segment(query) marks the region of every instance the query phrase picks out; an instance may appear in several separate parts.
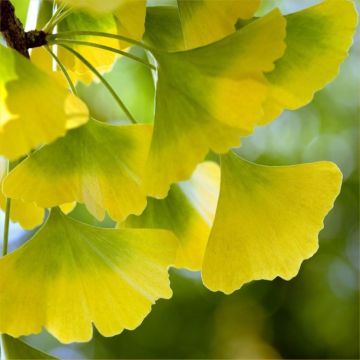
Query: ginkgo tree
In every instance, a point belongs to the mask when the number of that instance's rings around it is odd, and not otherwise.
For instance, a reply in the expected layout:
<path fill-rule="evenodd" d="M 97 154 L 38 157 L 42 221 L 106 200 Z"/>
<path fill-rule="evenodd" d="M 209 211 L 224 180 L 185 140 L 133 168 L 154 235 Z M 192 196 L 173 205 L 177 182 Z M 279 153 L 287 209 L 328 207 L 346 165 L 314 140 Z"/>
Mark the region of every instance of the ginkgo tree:
<path fill-rule="evenodd" d="M 231 293 L 246 283 L 257 279 L 294 278 L 304 260 L 312 256 L 318 248 L 318 233 L 340 190 L 342 175 L 336 165 L 326 161 L 288 166 L 265 166 L 245 161 L 232 149 L 240 146 L 242 137 L 250 135 L 255 127 L 273 122 L 284 110 L 295 110 L 309 103 L 316 92 L 335 78 L 352 42 L 357 20 L 354 4 L 349 0 L 325 0 L 314 6 L 285 16 L 277 9 L 258 17 L 259 0 L 179 0 L 161 4 L 139 0 L 84 0 L 44 1 L 50 8 L 49 17 L 41 28 L 26 31 L 16 14 L 30 2 L 0 0 L 0 29 L 3 39 L 0 49 L 0 205 L 5 213 L 3 255 L 0 261 L 0 331 L 6 357 L 49 358 L 15 338 L 38 333 L 44 328 L 63 343 L 90 341 L 94 327 L 104 336 L 111 336 L 140 325 L 156 300 L 172 296 L 167 270 L 172 266 L 201 272 L 203 284 L 211 290 Z M 152 77 L 154 90 L 154 122 L 145 124 L 135 117 L 108 79 L 115 63 L 124 56 L 143 66 Z M 125 114 L 127 122 L 99 122 L 89 110 L 89 104 L 79 97 L 78 84 L 95 82 L 102 84 Z M 11 253 L 7 252 L 10 219 L 28 230 L 41 226 L 29 241 Z M 83 204 L 92 216 L 101 222 L 106 214 L 117 224 L 113 228 L 88 225 L 73 218 L 71 212 L 77 203 Z M 134 46 L 143 49 L 145 56 L 139 56 L 130 50 Z"/>

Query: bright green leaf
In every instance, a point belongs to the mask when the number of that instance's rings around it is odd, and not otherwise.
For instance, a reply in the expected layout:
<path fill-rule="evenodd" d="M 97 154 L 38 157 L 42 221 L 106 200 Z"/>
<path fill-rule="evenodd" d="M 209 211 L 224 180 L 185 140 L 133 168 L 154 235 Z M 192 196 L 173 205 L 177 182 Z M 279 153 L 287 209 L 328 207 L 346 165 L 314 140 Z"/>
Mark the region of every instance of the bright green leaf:
<path fill-rule="evenodd" d="M 324 218 L 331 208 L 340 190 L 342 174 L 335 164 L 328 162 L 321 162 L 290 166 L 263 166 L 245 161 L 233 153 L 221 157 L 221 186 L 218 206 L 213 226 L 205 254 L 202 273 L 204 283 L 211 290 L 220 290 L 229 294 L 251 280 L 265 279 L 271 280 L 278 276 L 288 280 L 297 274 L 302 261 L 312 256 L 318 249 L 318 233 L 323 227 Z"/>
<path fill-rule="evenodd" d="M 151 306 L 158 298 L 170 298 L 172 294 L 169 284 L 167 269 L 174 262 L 177 244 L 176 238 L 167 230 L 111 229 L 97 228 L 70 219 L 57 210 L 53 210 L 47 222 L 35 236 L 21 247 L 8 255 L 0 259 L 0 308 L 7 310 L 0 313 L 0 332 L 16 337 L 40 332 L 44 327 L 61 342 L 89 341 L 92 336 L 92 323 L 103 336 L 112 336 L 119 333 L 124 329 L 135 329 L 151 310 Z"/>

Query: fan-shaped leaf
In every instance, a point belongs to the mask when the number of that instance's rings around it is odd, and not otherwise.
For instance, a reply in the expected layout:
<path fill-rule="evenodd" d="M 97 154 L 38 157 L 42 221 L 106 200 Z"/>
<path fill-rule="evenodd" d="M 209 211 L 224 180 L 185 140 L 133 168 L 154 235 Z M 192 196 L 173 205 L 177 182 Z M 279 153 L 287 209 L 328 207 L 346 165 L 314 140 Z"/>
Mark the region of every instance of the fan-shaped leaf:
<path fill-rule="evenodd" d="M 289 280 L 296 275 L 303 260 L 312 256 L 318 248 L 317 236 L 323 225 L 323 219 L 332 207 L 341 185 L 341 173 L 334 163 L 321 162 L 291 166 L 274 167 L 257 165 L 243 160 L 233 153 L 223 156 L 221 162 L 221 188 L 217 211 L 205 254 L 203 268 L 203 281 L 210 290 L 220 290 L 229 294 L 251 280 L 264 279 L 271 280 L 278 276 Z"/>
<path fill-rule="evenodd" d="M 58 82 L 43 72 L 14 50 L 0 46 L 0 154 L 10 159 L 15 159 L 27 153 L 32 149 L 44 143 L 48 143 L 65 134 L 67 129 L 75 128 L 87 122 L 89 115 L 85 104 L 58 84 Z"/>
<path fill-rule="evenodd" d="M 262 104 L 266 97 L 267 85 L 263 73 L 273 69 L 273 63 L 284 52 L 285 21 L 277 10 L 243 28 L 239 31 L 220 41 L 208 46 L 188 51 L 172 53 L 158 52 L 154 53 L 159 65 L 156 101 L 155 126 L 147 168 L 147 184 L 149 194 L 155 197 L 163 197 L 167 192 L 171 183 L 188 178 L 195 167 L 204 157 L 210 148 L 216 152 L 226 152 L 230 147 L 238 144 L 240 135 L 249 134 L 263 113 Z"/>
<path fill-rule="evenodd" d="M 33 202 L 42 207 L 47 208 L 74 201 L 84 203 L 92 214 L 99 219 L 103 218 L 106 210 L 113 219 L 121 221 L 130 213 L 140 214 L 146 206 L 146 194 L 142 187 L 142 173 L 148 150 L 152 129 L 152 125 L 129 125 L 119 126 L 104 124 L 91 119 L 87 125 L 69 132 L 66 137 L 59 139 L 54 143 L 46 146 L 37 151 L 15 168 L 4 181 L 3 188 L 6 195 L 12 198 Z"/>
<path fill-rule="evenodd" d="M 352 2 L 347 0 L 326 0 L 320 4 L 290 15 L 286 16 L 287 24 L 287 32 L 286 39 L 287 47 L 284 56 L 276 62 L 275 70 L 266 76 L 271 85 L 269 97 L 265 104 L 265 114 L 262 122 L 265 123 L 275 118 L 285 109 L 294 110 L 310 102 L 315 92 L 322 88 L 337 75 L 341 63 L 347 56 L 356 27 L 357 19 L 356 11 Z"/>
<path fill-rule="evenodd" d="M 92 322 L 103 336 L 111 336 L 119 333 L 124 329 L 135 329 L 151 310 L 151 306 L 158 298 L 169 298 L 172 294 L 169 284 L 167 269 L 174 261 L 177 244 L 175 237 L 167 230 L 109 229 L 97 228 L 77 222 L 65 216 L 58 210 L 52 210 L 50 217 L 42 229 L 22 247 L 0 259 L 0 307 L 7 310 L 0 313 L 0 332 L 16 337 L 40 332 L 43 326 L 59 340 L 65 343 L 76 341 L 88 341 L 92 335 Z"/>

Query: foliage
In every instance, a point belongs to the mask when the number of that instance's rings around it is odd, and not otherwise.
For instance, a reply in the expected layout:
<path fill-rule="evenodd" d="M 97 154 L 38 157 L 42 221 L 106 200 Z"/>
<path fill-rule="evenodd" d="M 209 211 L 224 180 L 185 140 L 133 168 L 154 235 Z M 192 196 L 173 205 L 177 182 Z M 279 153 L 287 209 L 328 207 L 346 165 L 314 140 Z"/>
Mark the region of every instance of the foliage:
<path fill-rule="evenodd" d="M 313 255 L 318 247 L 317 237 L 341 187 L 341 173 L 333 163 L 323 161 L 293 166 L 262 166 L 244 160 L 230 149 L 239 145 L 239 139 L 252 133 L 256 126 L 272 122 L 286 109 L 295 110 L 309 103 L 316 92 L 334 78 L 351 45 L 356 22 L 356 13 L 350 0 L 330 0 L 289 15 L 283 15 L 276 9 L 261 17 L 254 16 L 260 1 L 179 1 L 163 6 L 146 6 L 145 1 L 67 1 L 57 7 L 43 29 L 47 34 L 47 44 L 32 51 L 31 62 L 11 48 L 0 45 L 0 142 L 2 191 L 0 204 L 13 221 L 17 221 L 27 230 L 42 224 L 46 208 L 50 213 L 39 231 L 24 245 L 0 259 L 0 332 L 16 337 L 40 332 L 43 327 L 62 342 L 89 341 L 92 334 L 91 322 L 103 336 L 111 336 L 139 325 L 157 299 L 172 296 L 166 273 L 170 266 L 201 271 L 204 283 L 210 290 L 231 293 L 251 280 L 295 277 L 302 261 Z M 120 58 L 130 62 L 126 85 L 142 91 L 142 82 L 146 82 L 145 93 L 127 100 L 112 82 L 113 64 Z M 108 91 L 120 111 L 113 117 L 86 100 L 89 83 L 95 90 L 97 79 Z M 68 215 L 75 202 L 85 205 L 97 226 L 86 225 Z M 11 359 L 12 338 L 3 336 L 4 350 Z M 145 105 L 147 120 L 137 119 L 134 109 Z M 105 214 L 116 229 L 106 229 Z M 142 71 L 140 78 L 131 66 Z M 104 118 L 94 119 L 94 114 L 102 114 Z M 4 250 L 7 241 L 5 224 Z"/>

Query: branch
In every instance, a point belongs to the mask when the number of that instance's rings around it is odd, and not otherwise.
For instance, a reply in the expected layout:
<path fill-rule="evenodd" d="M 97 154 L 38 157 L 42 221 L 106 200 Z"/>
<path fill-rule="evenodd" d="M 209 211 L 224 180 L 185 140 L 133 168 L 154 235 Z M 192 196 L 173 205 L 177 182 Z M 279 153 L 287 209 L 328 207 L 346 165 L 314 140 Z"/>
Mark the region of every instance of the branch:
<path fill-rule="evenodd" d="M 0 30 L 3 34 L 8 46 L 14 49 L 20 53 L 27 58 L 29 58 L 29 54 L 26 39 L 26 34 L 23 26 L 20 20 L 16 17 L 15 13 L 15 9 L 10 0 L 0 0 Z"/>
<path fill-rule="evenodd" d="M 29 58 L 29 54 L 28 49 L 42 46 L 47 44 L 46 38 L 47 34 L 43 31 L 39 30 L 34 30 L 27 32 L 24 31 L 24 27 L 20 20 L 16 16 L 15 9 L 10 0 L 0 0 L 0 32 L 3 34 L 8 46 L 14 49 L 20 53 L 27 58 Z"/>

